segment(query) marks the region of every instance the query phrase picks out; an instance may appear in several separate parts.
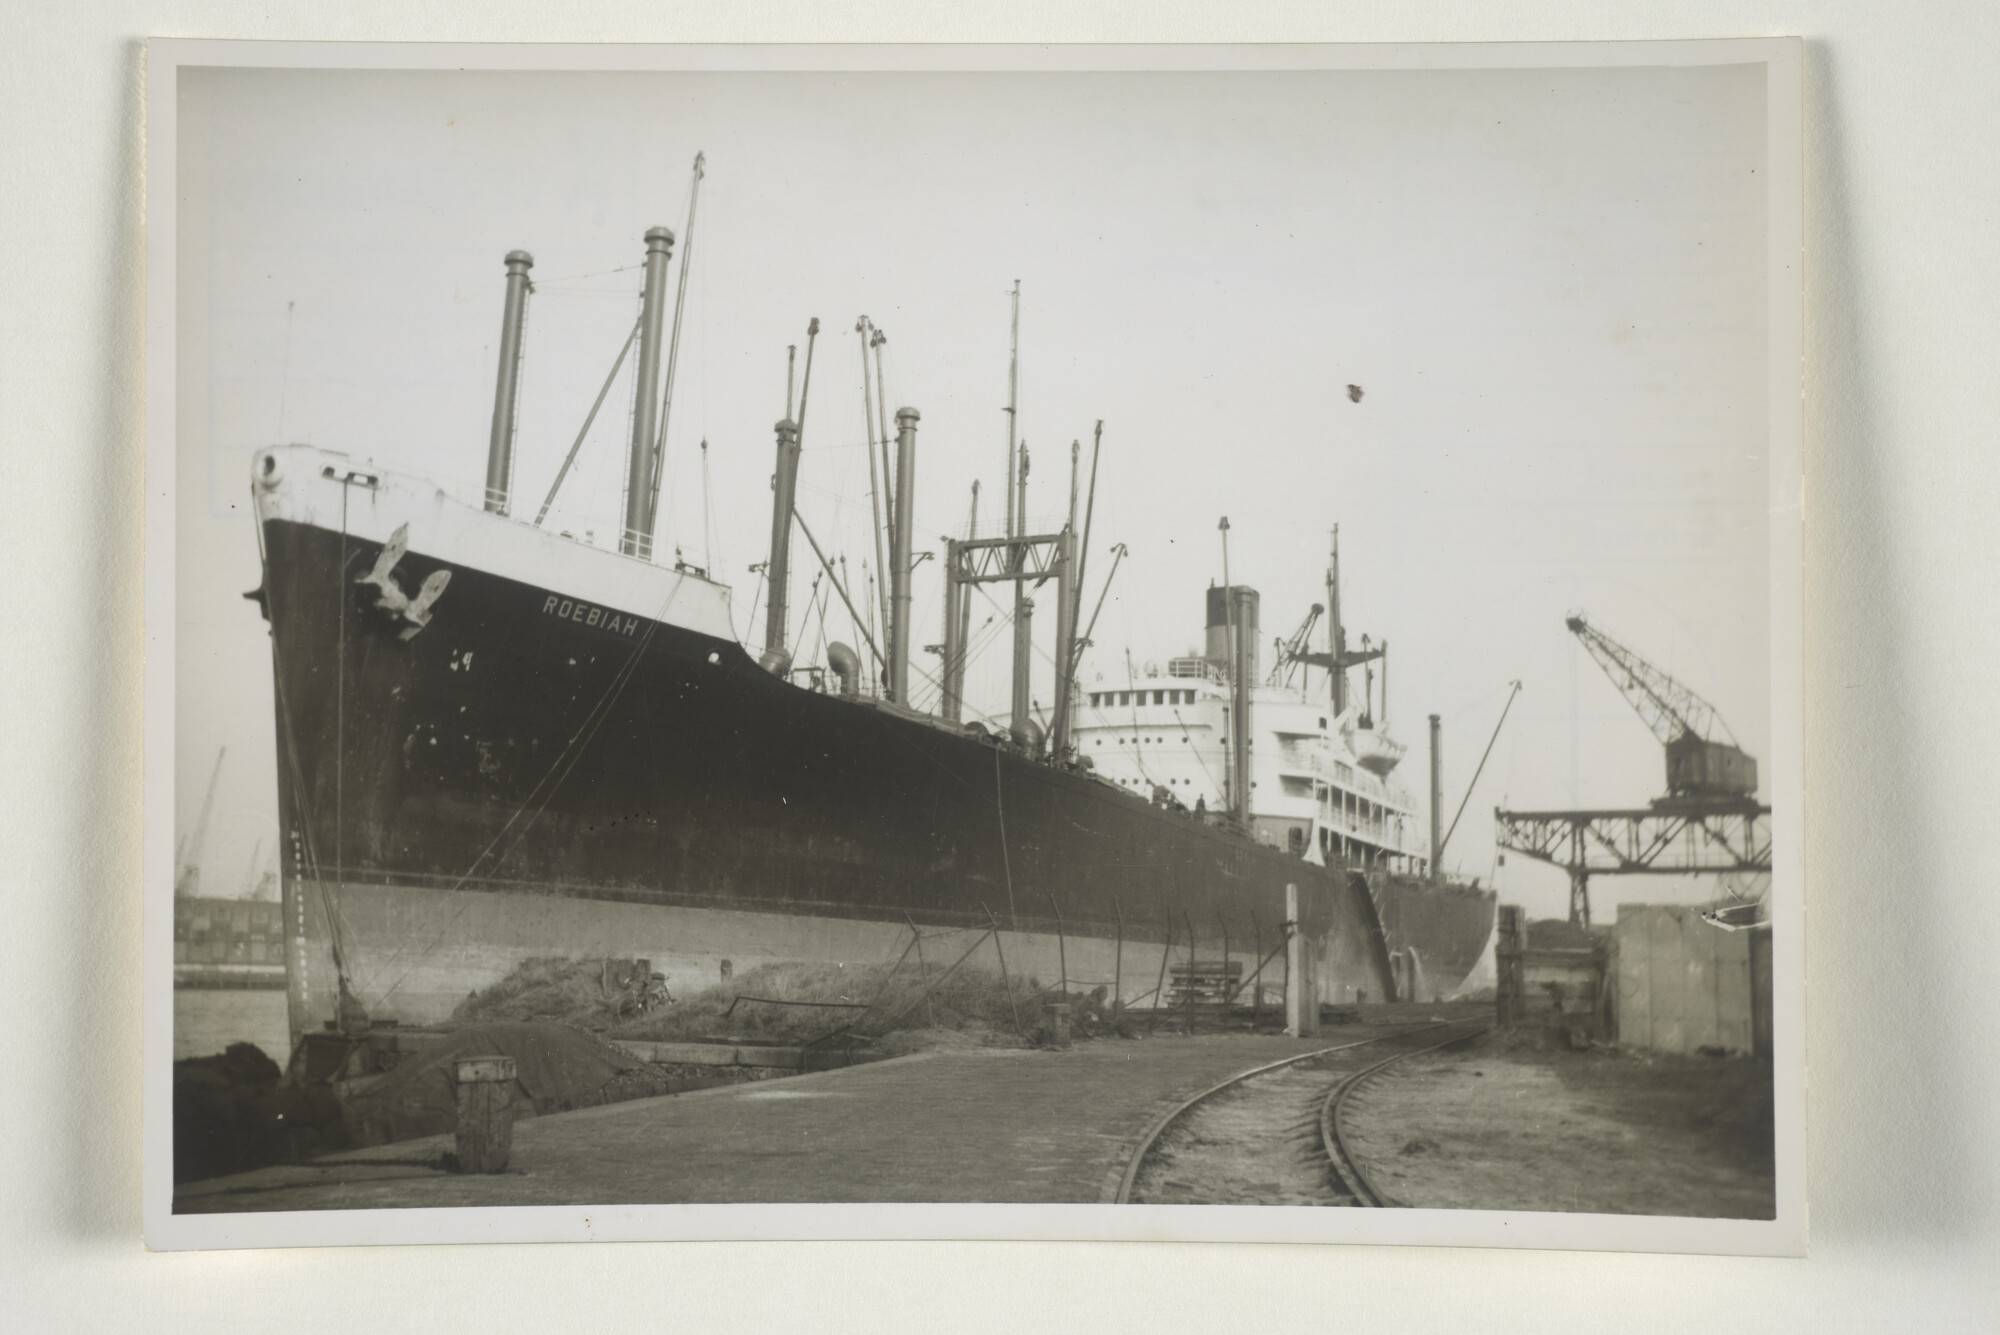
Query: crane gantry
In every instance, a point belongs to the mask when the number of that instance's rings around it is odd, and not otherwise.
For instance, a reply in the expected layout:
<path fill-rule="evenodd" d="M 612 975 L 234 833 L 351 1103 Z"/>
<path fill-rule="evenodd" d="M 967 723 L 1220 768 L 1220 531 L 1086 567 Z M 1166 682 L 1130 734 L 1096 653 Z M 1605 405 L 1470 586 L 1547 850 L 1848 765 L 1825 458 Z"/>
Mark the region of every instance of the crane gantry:
<path fill-rule="evenodd" d="M 1567 617 L 1566 624 L 1663 745 L 1668 792 L 1644 809 L 1519 812 L 1495 810 L 1498 846 L 1565 869 L 1570 876 L 1570 922 L 1589 925 L 1588 880 L 1593 874 L 1689 874 L 1770 872 L 1771 863 L 1770 807 L 1757 801 L 1757 761 L 1741 749 L 1714 707 L 1689 687 L 1577 614 Z"/>

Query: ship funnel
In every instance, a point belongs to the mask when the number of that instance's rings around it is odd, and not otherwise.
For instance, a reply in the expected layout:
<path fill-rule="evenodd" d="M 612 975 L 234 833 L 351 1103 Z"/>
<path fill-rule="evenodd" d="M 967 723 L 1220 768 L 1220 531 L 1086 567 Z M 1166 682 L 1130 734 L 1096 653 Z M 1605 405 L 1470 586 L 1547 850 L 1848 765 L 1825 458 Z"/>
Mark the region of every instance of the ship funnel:
<path fill-rule="evenodd" d="M 1242 640 L 1245 657 L 1244 679 L 1246 683 L 1257 681 L 1259 674 L 1260 593 L 1250 586 L 1236 585 L 1229 590 L 1212 586 L 1206 592 L 1206 658 L 1229 672 L 1233 661 L 1229 636 L 1232 619 Z M 1235 605 L 1232 611 L 1224 601 L 1233 589 Z"/>
<path fill-rule="evenodd" d="M 516 249 L 505 256 L 507 283 L 483 508 L 490 512 L 507 515 L 510 501 L 513 445 L 516 429 L 519 375 L 526 301 L 531 288 L 528 272 L 534 266 L 531 254 Z"/>
<path fill-rule="evenodd" d="M 828 664 L 839 679 L 841 696 L 853 697 L 858 694 L 858 684 L 861 662 L 855 650 L 839 640 L 829 644 L 827 655 Z"/>
<path fill-rule="evenodd" d="M 650 559 L 653 538 L 651 505 L 654 489 L 656 438 L 660 409 L 660 349 L 665 308 L 665 290 L 674 239 L 673 231 L 665 227 L 653 227 L 644 236 L 647 245 L 632 433 L 628 466 L 621 553 Z"/>

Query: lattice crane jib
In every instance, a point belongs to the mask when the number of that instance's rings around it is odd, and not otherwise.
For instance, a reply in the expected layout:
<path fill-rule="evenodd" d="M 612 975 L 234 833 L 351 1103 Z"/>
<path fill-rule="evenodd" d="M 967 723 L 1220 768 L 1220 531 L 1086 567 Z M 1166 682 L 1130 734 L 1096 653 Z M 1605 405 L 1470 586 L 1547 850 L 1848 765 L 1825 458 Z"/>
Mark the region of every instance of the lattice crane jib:
<path fill-rule="evenodd" d="M 1581 613 L 1566 618 L 1566 624 L 1664 747 L 1668 794 L 1675 798 L 1748 798 L 1757 791 L 1757 762 L 1740 748 L 1716 709 L 1692 689 L 1589 622 Z"/>
<path fill-rule="evenodd" d="M 1757 762 L 1742 751 L 1711 704 L 1633 650 L 1593 626 L 1579 612 L 1565 622 L 1660 741 L 1665 753 L 1668 793 L 1645 809 L 1578 811 L 1495 811 L 1497 847 L 1563 869 L 1570 877 L 1570 920 L 1588 926 L 1590 918 L 1588 888 L 1592 875 L 1768 875 L 1771 868 L 1770 808 L 1756 800 Z"/>

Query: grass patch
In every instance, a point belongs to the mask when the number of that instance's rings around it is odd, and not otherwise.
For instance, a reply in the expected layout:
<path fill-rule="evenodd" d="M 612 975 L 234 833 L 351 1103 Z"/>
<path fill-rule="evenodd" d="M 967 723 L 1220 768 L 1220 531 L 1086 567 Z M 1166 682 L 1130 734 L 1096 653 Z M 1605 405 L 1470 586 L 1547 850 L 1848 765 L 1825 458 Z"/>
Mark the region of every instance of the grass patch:
<path fill-rule="evenodd" d="M 905 960 L 901 965 L 786 962 L 757 966 L 719 984 L 639 1014 L 631 990 L 605 984 L 603 960 L 545 957 L 526 960 L 502 979 L 467 998 L 454 1012 L 455 1023 L 495 1020 L 550 1020 L 576 1025 L 613 1038 L 667 1041 L 710 1039 L 795 1044 L 817 1041 L 877 1043 L 896 1050 L 908 1046 L 907 1035 L 921 1031 L 956 1034 L 978 1044 L 1042 1043 L 1042 1004 L 1060 994 L 1031 977 L 1012 976 L 1012 993 L 997 970 Z M 1104 1019 L 1093 997 L 1071 994 L 1079 1035 L 1092 1030 Z"/>
<path fill-rule="evenodd" d="M 923 968 L 907 960 L 899 970 L 888 964 L 847 965 L 795 962 L 760 965 L 716 986 L 678 1000 L 679 1004 L 618 1025 L 618 1037 L 663 1040 L 724 1038 L 792 1044 L 819 1040 L 846 1026 L 857 1039 L 874 1039 L 905 1030 L 941 1029 L 1012 1041 L 1017 1006 L 1023 1028 L 1031 1028 L 1039 1018 L 1041 989 L 1036 981 L 1015 979 L 1012 1003 L 999 973 L 963 966 L 944 978 L 947 966 L 935 963 Z M 809 1005 L 781 1005 L 773 1002 L 816 1003 Z"/>
<path fill-rule="evenodd" d="M 601 1032 L 633 1012 L 642 993 L 644 984 L 615 976 L 607 960 L 549 956 L 526 959 L 496 983 L 467 997 L 453 1010 L 454 1023 L 545 1020 L 570 1024 Z"/>

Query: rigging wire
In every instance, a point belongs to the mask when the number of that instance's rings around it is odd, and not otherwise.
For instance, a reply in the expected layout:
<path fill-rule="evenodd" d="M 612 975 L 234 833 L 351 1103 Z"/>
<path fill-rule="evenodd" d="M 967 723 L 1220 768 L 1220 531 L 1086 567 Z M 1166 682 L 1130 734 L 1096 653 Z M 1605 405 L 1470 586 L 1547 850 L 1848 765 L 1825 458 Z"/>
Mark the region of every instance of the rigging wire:
<path fill-rule="evenodd" d="M 448 895 L 462 888 L 519 822 L 538 796 L 542 799 L 506 848 L 492 862 L 496 869 L 517 849 L 568 777 L 611 712 L 611 708 L 623 692 L 688 578 L 684 575 L 676 579 L 671 590 L 628 655 L 547 770 L 500 829 L 449 889 Z M 384 1000 L 404 983 L 415 964 L 433 951 L 468 905 L 463 903 L 383 995 Z M 383 973 L 404 953 L 399 950 L 382 968 Z"/>
<path fill-rule="evenodd" d="M 581 428 L 577 437 L 556 476 L 534 523 L 539 527 L 546 517 L 563 483 L 575 462 L 588 434 L 640 331 L 640 324 L 635 322 Z"/>
<path fill-rule="evenodd" d="M 644 264 L 625 264 L 614 268 L 580 274 L 566 275 L 557 278 L 544 280 L 545 284 L 572 282 L 642 269 Z"/>
<path fill-rule="evenodd" d="M 286 757 L 292 776 L 292 795 L 302 852 L 328 924 L 329 944 L 337 975 L 345 978 L 346 966 L 342 935 L 352 931 L 337 901 L 328 887 L 318 849 L 303 770 L 298 754 L 297 731 L 292 719 L 289 698 L 284 686 L 284 673 L 274 673 L 275 692 L 283 724 Z M 269 567 L 262 522 L 256 522 L 262 588 L 269 588 Z M 277 640 L 273 635 L 274 654 L 277 648 Z"/>

